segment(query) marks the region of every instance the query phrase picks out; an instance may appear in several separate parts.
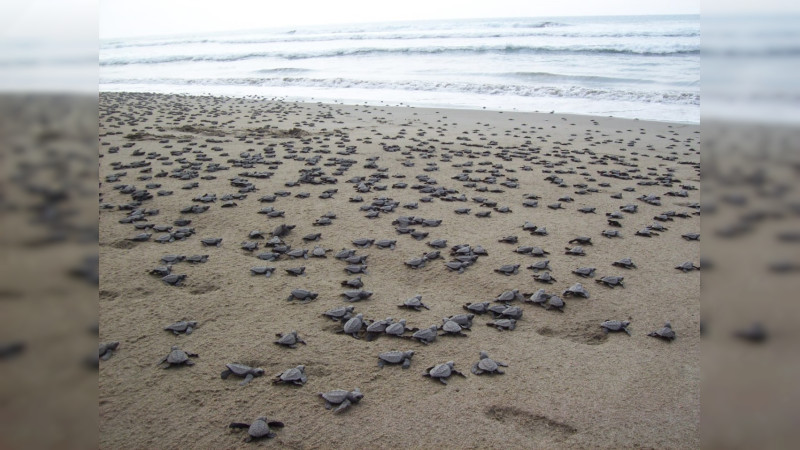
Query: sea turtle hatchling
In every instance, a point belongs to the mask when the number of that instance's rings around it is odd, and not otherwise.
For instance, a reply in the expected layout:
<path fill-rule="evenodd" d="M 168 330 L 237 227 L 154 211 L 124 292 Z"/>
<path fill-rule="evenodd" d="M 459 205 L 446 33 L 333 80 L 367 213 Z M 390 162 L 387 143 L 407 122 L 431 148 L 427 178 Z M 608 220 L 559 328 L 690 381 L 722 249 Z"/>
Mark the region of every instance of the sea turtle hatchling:
<path fill-rule="evenodd" d="M 337 413 L 345 410 L 353 404 L 358 403 L 364 396 L 358 388 L 357 388 L 352 391 L 338 389 L 318 394 L 321 398 L 325 400 L 325 408 L 329 410 L 332 409 L 333 405 L 340 405 L 332 412 Z"/>
<path fill-rule="evenodd" d="M 203 238 L 202 240 L 201 238 L 201 243 L 205 246 L 214 246 L 218 247 L 220 246 L 222 242 L 222 238 Z"/>
<path fill-rule="evenodd" d="M 542 257 L 550 254 L 549 252 L 544 250 L 540 247 L 537 246 L 533 246 L 530 252 L 530 255 L 533 256 L 538 257 Z"/>
<path fill-rule="evenodd" d="M 570 244 L 575 243 L 577 243 L 581 245 L 592 245 L 591 238 L 592 237 L 583 236 L 579 236 L 567 242 Z"/>
<path fill-rule="evenodd" d="M 623 283 L 624 277 L 616 276 L 606 276 L 594 281 L 598 283 L 604 284 L 609 287 L 613 288 L 617 286 L 625 287 Z"/>
<path fill-rule="evenodd" d="M 545 289 L 539 289 L 534 293 L 529 296 L 526 294 L 527 299 L 523 300 L 527 303 L 531 303 L 536 304 L 542 306 L 546 303 L 550 295 L 546 293 Z"/>
<path fill-rule="evenodd" d="M 307 377 L 305 373 L 305 365 L 299 365 L 297 366 L 286 370 L 281 373 L 277 374 L 272 380 L 273 384 L 292 384 L 297 386 L 301 386 L 307 382 Z"/>
<path fill-rule="evenodd" d="M 304 275 L 305 271 L 305 266 L 299 266 L 301 267 L 289 268 L 283 269 L 290 275 L 295 276 L 299 276 Z"/>
<path fill-rule="evenodd" d="M 416 257 L 403 263 L 413 269 L 416 269 L 424 267 L 427 261 L 425 258 Z"/>
<path fill-rule="evenodd" d="M 227 369 L 221 372 L 221 377 L 224 381 L 232 374 L 240 377 L 244 377 L 244 381 L 240 382 L 240 386 L 245 386 L 255 377 L 261 377 L 264 373 L 264 369 L 260 368 L 254 368 L 243 364 L 235 363 L 225 364 Z"/>
<path fill-rule="evenodd" d="M 622 259 L 621 259 L 612 263 L 613 266 L 629 269 L 633 268 L 637 268 L 636 264 L 634 263 L 633 262 L 631 258 L 627 257 Z"/>
<path fill-rule="evenodd" d="M 376 337 L 385 332 L 386 328 L 393 323 L 393 317 L 389 317 L 381 320 L 376 320 L 367 326 L 366 331 L 366 335 L 367 341 L 372 341 Z"/>
<path fill-rule="evenodd" d="M 112 341 L 114 342 L 100 343 L 99 346 L 99 353 L 98 355 L 99 359 L 104 361 L 109 359 L 113 354 L 113 352 L 117 349 L 119 345 L 119 341 Z"/>
<path fill-rule="evenodd" d="M 472 313 L 477 314 L 483 314 L 487 313 L 489 308 L 490 302 L 487 301 L 483 302 L 467 303 L 463 305 L 463 308 Z"/>
<path fill-rule="evenodd" d="M 411 338 L 415 339 L 422 343 L 426 345 L 434 342 L 438 334 L 438 326 L 434 325 L 432 327 L 426 328 L 421 329 L 412 334 Z"/>
<path fill-rule="evenodd" d="M 464 374 L 454 369 L 454 361 L 449 361 L 442 364 L 438 364 L 434 366 L 428 367 L 422 375 L 428 377 L 435 379 L 437 379 L 442 383 L 446 385 L 447 384 L 447 380 L 451 375 L 456 374 L 466 378 Z"/>
<path fill-rule="evenodd" d="M 421 295 L 416 295 L 407 299 L 400 305 L 397 307 L 404 308 L 413 309 L 419 312 L 422 308 L 431 309 L 421 301 L 422 297 Z"/>
<path fill-rule="evenodd" d="M 462 326 L 456 322 L 447 318 L 443 318 L 443 323 L 440 328 L 444 332 L 443 335 L 453 335 L 457 336 L 466 337 L 467 335 L 463 333 Z"/>
<path fill-rule="evenodd" d="M 508 276 L 518 273 L 518 268 L 519 270 L 520 265 L 516 264 L 518 265 L 503 265 L 500 267 L 496 269 L 494 269 L 495 272 Z"/>
<path fill-rule="evenodd" d="M 579 296 L 586 298 L 589 298 L 589 294 L 587 290 L 583 287 L 581 283 L 576 283 L 562 292 L 562 296 L 567 297 L 574 295 Z"/>
<path fill-rule="evenodd" d="M 170 353 L 159 361 L 157 365 L 161 366 L 164 369 L 174 366 L 183 365 L 194 365 L 193 361 L 188 358 L 193 357 L 199 356 L 195 353 L 186 352 L 182 350 L 177 346 L 172 346 Z"/>
<path fill-rule="evenodd" d="M 605 237 L 609 238 L 618 237 L 622 237 L 621 233 L 617 230 L 603 230 L 601 234 Z"/>
<path fill-rule="evenodd" d="M 291 348 L 296 348 L 298 343 L 305 345 L 307 344 L 303 339 L 299 337 L 297 331 L 293 330 L 288 333 L 277 333 L 276 335 L 279 339 L 273 342 L 275 343 L 273 344 L 285 346 Z"/>
<path fill-rule="evenodd" d="M 393 240 L 383 239 L 375 242 L 375 244 L 379 249 L 383 249 L 388 248 L 392 250 L 394 250 L 396 245 L 397 240 Z"/>
<path fill-rule="evenodd" d="M 251 273 L 254 275 L 265 275 L 267 278 L 271 276 L 275 270 L 275 267 L 261 266 L 255 266 L 250 268 Z"/>
<path fill-rule="evenodd" d="M 565 307 L 565 303 L 562 298 L 556 295 L 550 295 L 547 300 L 546 305 L 543 305 L 547 311 L 553 309 L 558 311 L 563 312 L 563 308 Z"/>
<path fill-rule="evenodd" d="M 550 272 L 545 272 L 541 274 L 536 275 L 538 274 L 533 275 L 533 277 L 536 281 L 546 283 L 550 283 L 558 281 L 554 278 L 553 278 Z"/>
<path fill-rule="evenodd" d="M 234 422 L 229 425 L 229 428 L 236 429 L 241 429 L 248 428 L 248 435 L 245 441 L 248 442 L 255 440 L 264 438 L 269 439 L 276 436 L 275 432 L 270 428 L 284 428 L 284 423 L 277 421 L 267 421 L 267 417 L 259 417 L 250 424 Z"/>
<path fill-rule="evenodd" d="M 342 333 L 349 334 L 355 338 L 360 339 L 359 333 L 363 327 L 364 329 L 366 325 L 363 319 L 363 314 L 359 313 L 354 317 L 352 317 L 343 324 L 342 330 L 339 331 Z"/>
<path fill-rule="evenodd" d="M 688 241 L 699 240 L 700 238 L 700 233 L 687 233 L 680 236 L 682 237 L 682 238 Z"/>
<path fill-rule="evenodd" d="M 290 295 L 288 296 L 287 301 L 291 301 L 295 299 L 300 300 L 304 302 L 308 302 L 313 300 L 318 297 L 318 293 L 317 293 L 303 289 L 296 289 L 291 291 Z"/>
<path fill-rule="evenodd" d="M 470 329 L 472 325 L 472 321 L 474 317 L 474 314 L 457 314 L 450 317 L 447 319 L 455 322 L 465 329 Z"/>
<path fill-rule="evenodd" d="M 360 276 L 355 278 L 348 280 L 342 282 L 341 285 L 345 287 L 349 287 L 355 289 L 360 289 L 364 284 Z"/>
<path fill-rule="evenodd" d="M 565 247 L 565 254 L 576 256 L 585 256 L 586 254 L 582 246 L 576 246 L 571 248 L 569 247 Z"/>
<path fill-rule="evenodd" d="M 600 326 L 606 333 L 611 332 L 616 332 L 623 331 L 630 336 L 631 334 L 627 328 L 630 324 L 630 321 L 606 320 Z"/>
<path fill-rule="evenodd" d="M 516 319 L 499 319 L 488 322 L 486 325 L 491 327 L 495 327 L 499 331 L 507 330 L 511 331 L 515 329 L 516 323 Z"/>
<path fill-rule="evenodd" d="M 320 246 L 315 246 L 310 253 L 311 258 L 312 257 L 319 258 L 327 258 L 326 253 L 332 250 L 326 249 Z"/>
<path fill-rule="evenodd" d="M 550 268 L 549 264 L 550 260 L 545 260 L 539 261 L 527 267 L 527 269 L 532 270 L 537 273 L 540 270 L 550 270 Z"/>
<path fill-rule="evenodd" d="M 388 335 L 398 337 L 402 337 L 406 331 L 417 331 L 417 328 L 407 328 L 405 319 L 400 319 L 400 320 L 391 324 L 386 327 L 385 332 Z"/>
<path fill-rule="evenodd" d="M 660 338 L 665 340 L 670 341 L 675 339 L 676 335 L 671 326 L 670 322 L 666 322 L 662 328 L 652 332 L 648 333 L 648 336 L 653 337 Z"/>
<path fill-rule="evenodd" d="M 164 328 L 165 331 L 172 331 L 176 335 L 183 333 L 187 335 L 191 334 L 197 326 L 198 322 L 194 321 L 187 321 L 183 320 L 178 322 L 171 324 Z"/>
<path fill-rule="evenodd" d="M 367 248 L 371 246 L 374 242 L 374 240 L 372 239 L 360 238 L 353 241 L 352 240 L 353 245 L 354 245 L 361 248 Z"/>
<path fill-rule="evenodd" d="M 345 301 L 351 302 L 355 302 L 367 299 L 373 295 L 373 291 L 359 290 L 349 290 L 342 293 L 341 296 L 345 297 Z"/>
<path fill-rule="evenodd" d="M 504 371 L 499 368 L 501 367 L 508 367 L 508 364 L 500 361 L 496 361 L 490 358 L 489 357 L 487 352 L 481 350 L 479 361 L 474 364 L 471 369 L 471 372 L 476 375 L 489 374 L 504 374 Z"/>
<path fill-rule="evenodd" d="M 572 271 L 573 274 L 586 278 L 591 277 L 593 277 L 596 270 L 596 268 L 592 267 L 581 267 Z"/>
<path fill-rule="evenodd" d="M 352 264 L 345 267 L 344 270 L 350 274 L 354 274 L 361 273 L 366 274 L 367 272 L 367 266 L 366 264 L 360 265 L 356 264 Z"/>
<path fill-rule="evenodd" d="M 400 351 L 394 350 L 381 353 L 378 356 L 378 365 L 381 369 L 387 364 L 393 365 L 396 364 L 402 364 L 402 369 L 407 369 L 410 367 L 411 359 L 415 352 L 411 350 L 407 351 Z"/>
<path fill-rule="evenodd" d="M 165 283 L 173 286 L 177 286 L 181 285 L 184 280 L 186 279 L 187 275 L 183 274 L 170 274 L 163 277 L 162 280 Z"/>
<path fill-rule="evenodd" d="M 701 268 L 690 261 L 687 261 L 675 267 L 675 269 L 680 270 L 685 273 L 694 270 L 700 270 Z"/>
<path fill-rule="evenodd" d="M 346 321 L 352 318 L 352 314 L 354 311 L 354 306 L 344 306 L 340 307 L 334 308 L 321 314 L 335 321 Z"/>
<path fill-rule="evenodd" d="M 496 302 L 508 302 L 516 300 L 520 300 L 521 302 L 524 298 L 517 289 L 513 289 L 515 290 L 505 291 L 498 296 L 498 297 L 493 300 Z"/>

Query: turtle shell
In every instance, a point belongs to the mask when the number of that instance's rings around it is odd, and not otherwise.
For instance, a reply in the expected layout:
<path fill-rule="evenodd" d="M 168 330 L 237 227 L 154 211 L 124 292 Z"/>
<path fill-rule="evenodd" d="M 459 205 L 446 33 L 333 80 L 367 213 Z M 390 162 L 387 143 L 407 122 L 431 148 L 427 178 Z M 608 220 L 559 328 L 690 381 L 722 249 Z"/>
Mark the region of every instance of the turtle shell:
<path fill-rule="evenodd" d="M 250 437 L 256 438 L 260 438 L 271 435 L 271 431 L 265 418 L 260 417 L 253 421 L 253 422 L 248 429 L 248 433 Z"/>
<path fill-rule="evenodd" d="M 237 375 L 242 376 L 246 375 L 254 369 L 252 367 L 241 364 L 235 363 L 230 363 L 225 365 L 231 372 Z"/>
<path fill-rule="evenodd" d="M 402 335 L 405 331 L 405 326 L 406 320 L 401 320 L 390 325 L 385 328 L 385 333 L 398 336 Z"/>
<path fill-rule="evenodd" d="M 292 368 L 285 371 L 281 374 L 280 379 L 283 381 L 290 382 L 300 380 L 304 377 L 304 366 L 297 366 L 299 367 Z"/>
<path fill-rule="evenodd" d="M 167 358 L 167 362 L 171 364 L 182 364 L 186 362 L 189 358 L 187 354 L 182 350 L 181 350 L 176 347 L 174 347 L 169 354 Z"/>
<path fill-rule="evenodd" d="M 452 368 L 453 362 L 443 364 L 439 364 L 435 366 L 428 372 L 431 377 L 442 378 L 446 378 L 450 376 L 452 372 Z"/>
<path fill-rule="evenodd" d="M 356 333 L 362 328 L 363 324 L 363 314 L 358 314 L 357 316 L 350 319 L 346 322 L 343 328 L 345 333 L 351 334 L 352 333 Z"/>
<path fill-rule="evenodd" d="M 392 364 L 397 364 L 405 360 L 406 356 L 405 352 L 399 351 L 390 351 L 379 354 L 378 357 L 382 360 Z"/>
<path fill-rule="evenodd" d="M 442 327 L 443 331 L 447 332 L 448 333 L 459 333 L 463 330 L 462 329 L 460 325 L 454 321 L 450 320 L 446 320 L 443 325 Z"/>
<path fill-rule="evenodd" d="M 478 363 L 478 367 L 482 370 L 488 372 L 493 372 L 497 370 L 498 366 L 496 362 L 490 358 L 486 357 L 481 359 Z"/>
<path fill-rule="evenodd" d="M 333 404 L 339 404 L 346 400 L 350 392 L 346 390 L 338 389 L 330 391 L 323 393 L 321 393 L 320 396 L 327 401 Z"/>

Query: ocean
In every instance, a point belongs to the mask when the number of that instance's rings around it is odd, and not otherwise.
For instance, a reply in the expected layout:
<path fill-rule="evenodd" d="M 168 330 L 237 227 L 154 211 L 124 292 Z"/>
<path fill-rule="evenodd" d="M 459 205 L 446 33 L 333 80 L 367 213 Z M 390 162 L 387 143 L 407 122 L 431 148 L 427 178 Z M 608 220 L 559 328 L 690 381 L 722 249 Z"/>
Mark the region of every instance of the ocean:
<path fill-rule="evenodd" d="M 700 15 L 680 16 L 571 17 L 484 19 L 377 23 L 262 30 L 146 38 L 101 40 L 99 58 L 99 91 L 120 91 L 248 96 L 318 102 L 360 104 L 571 113 L 690 123 L 700 123 Z"/>

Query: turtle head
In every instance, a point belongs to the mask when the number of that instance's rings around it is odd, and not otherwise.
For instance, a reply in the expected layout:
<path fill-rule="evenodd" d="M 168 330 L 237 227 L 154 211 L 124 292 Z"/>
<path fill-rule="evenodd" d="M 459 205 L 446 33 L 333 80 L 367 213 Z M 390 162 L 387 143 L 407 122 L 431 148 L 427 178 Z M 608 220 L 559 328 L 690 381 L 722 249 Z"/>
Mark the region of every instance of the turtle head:
<path fill-rule="evenodd" d="M 488 353 L 485 351 L 481 351 L 480 354 L 480 359 L 484 359 L 488 358 Z"/>
<path fill-rule="evenodd" d="M 671 329 L 672 327 L 671 328 L 671 324 L 668 320 L 668 322 L 665 322 L 664 327 L 669 328 Z"/>
<path fill-rule="evenodd" d="M 255 376 L 262 376 L 265 372 L 263 368 L 257 368 L 253 370 L 254 377 Z"/>
<path fill-rule="evenodd" d="M 454 366 L 454 361 L 449 361 L 445 364 L 448 366 L 452 369 Z"/>
<path fill-rule="evenodd" d="M 630 322 L 628 321 L 622 321 L 621 323 L 623 328 L 629 326 L 630 324 Z"/>
<path fill-rule="evenodd" d="M 171 350 L 179 350 L 179 348 L 176 344 L 175 346 L 173 346 L 172 345 Z"/>
<path fill-rule="evenodd" d="M 415 352 L 413 350 L 409 350 L 409 351 L 404 352 L 404 356 L 407 358 L 411 358 L 414 354 Z"/>
<path fill-rule="evenodd" d="M 304 371 L 305 367 L 304 365 L 298 365 L 296 368 L 301 371 Z"/>
<path fill-rule="evenodd" d="M 356 388 L 348 394 L 348 398 L 352 403 L 356 403 L 362 399 L 364 395 L 359 389 L 360 388 Z"/>

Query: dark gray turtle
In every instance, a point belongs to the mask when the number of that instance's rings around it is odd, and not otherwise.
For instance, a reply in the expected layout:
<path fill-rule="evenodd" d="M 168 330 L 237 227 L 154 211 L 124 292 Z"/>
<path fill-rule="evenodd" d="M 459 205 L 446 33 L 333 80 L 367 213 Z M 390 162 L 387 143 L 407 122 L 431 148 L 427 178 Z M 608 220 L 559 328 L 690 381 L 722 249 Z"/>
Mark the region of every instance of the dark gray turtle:
<path fill-rule="evenodd" d="M 275 237 L 283 237 L 289 234 L 296 226 L 297 225 L 291 225 L 281 224 L 272 231 L 272 236 Z"/>
<path fill-rule="evenodd" d="M 422 295 L 416 295 L 412 297 L 405 300 L 403 304 L 397 306 L 399 307 L 413 309 L 417 311 L 422 310 L 420 308 L 431 309 L 421 301 Z"/>
<path fill-rule="evenodd" d="M 556 210 L 559 209 L 565 209 L 560 202 L 556 202 L 548 205 L 546 206 L 550 209 Z"/>
<path fill-rule="evenodd" d="M 368 325 L 366 329 L 366 337 L 367 341 L 372 341 L 386 330 L 394 322 L 392 316 L 382 320 L 377 320 Z"/>
<path fill-rule="evenodd" d="M 457 314 L 450 317 L 447 319 L 455 322 L 465 329 L 470 329 L 472 325 L 472 321 L 474 317 L 474 314 Z"/>
<path fill-rule="evenodd" d="M 160 366 L 164 369 L 168 368 L 172 366 L 183 365 L 194 365 L 193 361 L 188 358 L 193 357 L 197 357 L 198 355 L 194 353 L 186 352 L 182 350 L 177 346 L 172 346 L 170 353 L 161 360 L 158 364 Z"/>
<path fill-rule="evenodd" d="M 609 287 L 613 288 L 617 286 L 625 287 L 623 283 L 624 277 L 616 276 L 606 276 L 594 281 L 604 284 Z"/>
<path fill-rule="evenodd" d="M 291 291 L 290 295 L 288 296 L 287 301 L 290 301 L 295 299 L 300 300 L 306 302 L 312 301 L 318 297 L 318 293 L 317 293 L 303 289 L 296 289 Z"/>
<path fill-rule="evenodd" d="M 660 231 L 658 232 L 668 231 L 668 228 L 657 222 L 655 222 L 650 225 L 646 227 L 652 231 Z"/>
<path fill-rule="evenodd" d="M 596 270 L 596 268 L 592 267 L 581 267 L 572 271 L 573 274 L 586 278 L 589 277 L 593 277 Z"/>
<path fill-rule="evenodd" d="M 463 333 L 463 330 L 460 324 L 448 318 L 443 318 L 443 323 L 440 328 L 444 332 L 443 335 L 452 335 L 466 337 L 467 335 Z"/>
<path fill-rule="evenodd" d="M 695 264 L 690 261 L 687 261 L 675 267 L 675 268 L 684 272 L 688 272 L 694 270 L 700 270 L 700 267 L 695 265 Z"/>
<path fill-rule="evenodd" d="M 617 230 L 603 230 L 601 234 L 605 237 L 609 238 L 618 237 L 622 237 L 621 233 Z"/>
<path fill-rule="evenodd" d="M 368 257 L 368 255 L 353 255 L 349 257 L 344 259 L 344 261 L 351 265 L 356 265 L 365 263 Z"/>
<path fill-rule="evenodd" d="M 635 235 L 640 236 L 647 237 L 658 236 L 659 234 L 655 232 L 648 228 L 644 228 L 635 232 Z"/>
<path fill-rule="evenodd" d="M 249 232 L 248 237 L 251 239 L 264 239 L 265 237 L 265 232 L 257 230 L 254 230 Z"/>
<path fill-rule="evenodd" d="M 535 231 L 538 227 L 534 224 L 528 221 L 526 221 L 523 225 L 522 227 L 523 231 Z"/>
<path fill-rule="evenodd" d="M 355 302 L 367 299 L 373 295 L 373 292 L 364 290 L 349 290 L 342 293 L 341 295 L 345 297 L 345 301 Z"/>
<path fill-rule="evenodd" d="M 275 267 L 261 266 L 254 266 L 256 267 L 251 267 L 250 270 L 253 275 L 265 275 L 265 277 L 270 277 L 273 273 L 275 271 Z"/>
<path fill-rule="evenodd" d="M 219 247 L 221 245 L 222 239 L 223 238 L 203 238 L 202 240 L 201 238 L 201 243 L 205 246 L 215 246 Z"/>
<path fill-rule="evenodd" d="M 466 303 L 463 308 L 473 313 L 478 314 L 483 314 L 487 313 L 489 308 L 490 302 L 486 301 L 487 302 L 470 303 Z"/>
<path fill-rule="evenodd" d="M 554 295 L 549 295 L 546 306 L 544 304 L 546 310 L 554 309 L 558 311 L 563 312 L 563 308 L 565 307 L 565 303 L 561 297 Z"/>
<path fill-rule="evenodd" d="M 303 339 L 298 336 L 297 331 L 293 330 L 291 332 L 283 334 L 281 333 L 275 334 L 279 339 L 273 342 L 277 345 L 282 345 L 291 348 L 296 348 L 298 343 L 305 345 L 307 344 Z"/>
<path fill-rule="evenodd" d="M 494 270 L 496 272 L 508 276 L 518 273 L 518 268 L 519 270 L 520 265 L 503 265 L 499 268 Z"/>
<path fill-rule="evenodd" d="M 539 289 L 534 293 L 529 296 L 529 298 L 523 301 L 543 306 L 550 296 L 550 295 L 546 293 L 545 289 Z"/>
<path fill-rule="evenodd" d="M 363 327 L 364 329 L 366 325 L 363 320 L 363 314 L 360 313 L 345 322 L 342 329 L 340 332 L 351 335 L 355 338 L 360 339 L 359 333 Z"/>
<path fill-rule="evenodd" d="M 256 257 L 261 260 L 270 261 L 275 261 L 279 259 L 281 255 L 280 253 L 272 252 L 265 252 L 258 254 Z"/>
<path fill-rule="evenodd" d="M 184 320 L 171 324 L 164 328 L 165 331 L 172 331 L 176 335 L 183 333 L 187 335 L 191 334 L 197 326 L 197 321 L 186 321 Z"/>
<path fill-rule="evenodd" d="M 304 275 L 305 271 L 305 266 L 299 266 L 301 267 L 289 268 L 285 269 L 286 272 L 290 275 L 295 276 L 299 276 Z"/>
<path fill-rule="evenodd" d="M 494 327 L 499 331 L 506 330 L 510 331 L 515 329 L 516 323 L 516 319 L 498 319 L 487 323 L 487 326 Z"/>
<path fill-rule="evenodd" d="M 623 331 L 630 336 L 631 334 L 627 328 L 631 322 L 627 321 L 608 320 L 603 322 L 600 326 L 606 333 L 611 332 L 616 332 Z"/>
<path fill-rule="evenodd" d="M 383 352 L 378 355 L 379 360 L 378 365 L 381 369 L 387 364 L 402 364 L 402 369 L 409 369 L 411 360 L 415 352 L 411 350 L 407 351 L 400 351 L 392 350 L 394 351 Z"/>
<path fill-rule="evenodd" d="M 439 364 L 428 368 L 426 370 L 422 375 L 434 379 L 438 379 L 442 383 L 446 385 L 447 384 L 447 380 L 451 375 L 456 374 L 466 378 L 464 374 L 454 369 L 454 361 L 450 361 L 443 364 Z"/>
<path fill-rule="evenodd" d="M 315 246 L 310 253 L 311 258 L 312 257 L 321 258 L 327 258 L 326 253 L 332 250 L 326 249 L 320 246 Z"/>
<path fill-rule="evenodd" d="M 345 410 L 353 404 L 358 403 L 364 396 L 358 388 L 357 388 L 352 391 L 338 389 L 318 394 L 318 395 L 325 400 L 325 408 L 329 410 L 335 405 L 340 405 L 332 412 L 337 413 Z"/>
<path fill-rule="evenodd" d="M 362 281 L 360 276 L 355 278 L 348 280 L 342 282 L 341 285 L 345 287 L 348 287 L 356 289 L 362 288 L 364 284 Z"/>
<path fill-rule="evenodd" d="M 452 261 L 448 261 L 450 262 L 445 263 L 445 267 L 451 271 L 456 272 L 460 274 L 464 272 L 472 263 L 470 262 Z"/>
<path fill-rule="evenodd" d="M 521 318 L 523 314 L 523 310 L 519 307 L 515 306 L 507 306 L 494 317 L 498 318 L 502 318 L 513 319 L 517 320 Z"/>
<path fill-rule="evenodd" d="M 186 257 L 185 261 L 193 264 L 204 263 L 208 261 L 209 255 L 192 255 L 187 257 Z"/>
<path fill-rule="evenodd" d="M 536 281 L 546 283 L 551 283 L 557 281 L 556 279 L 551 276 L 550 272 L 546 272 L 537 275 L 533 275 L 533 277 Z"/>
<path fill-rule="evenodd" d="M 99 356 L 98 356 L 100 360 L 108 360 L 112 355 L 113 357 L 113 352 L 117 349 L 119 345 L 119 341 L 112 341 L 114 342 L 100 343 L 99 346 Z"/>
<path fill-rule="evenodd" d="M 128 240 L 136 242 L 143 242 L 149 240 L 152 235 L 151 233 L 141 233 L 131 238 L 128 238 Z"/>
<path fill-rule="evenodd" d="M 496 318 L 504 312 L 509 306 L 507 303 L 505 303 L 501 304 L 493 305 L 487 308 L 487 311 L 492 314 L 493 318 Z"/>
<path fill-rule="evenodd" d="M 162 277 L 164 277 L 170 274 L 171 272 L 171 266 L 167 265 L 165 266 L 158 266 L 153 269 L 149 272 L 150 274 Z"/>
<path fill-rule="evenodd" d="M 183 261 L 185 258 L 185 256 L 179 255 L 165 255 L 161 257 L 161 261 L 167 264 L 174 264 Z"/>
<path fill-rule="evenodd" d="M 580 296 L 585 298 L 589 298 L 589 294 L 587 290 L 583 287 L 581 283 L 575 283 L 574 285 L 566 289 L 562 294 L 565 298 L 573 295 Z"/>
<path fill-rule="evenodd" d="M 321 237 L 321 233 L 314 233 L 312 234 L 308 234 L 302 237 L 302 240 L 307 242 L 316 241 L 320 239 Z"/>
<path fill-rule="evenodd" d="M 533 246 L 530 253 L 533 256 L 538 257 L 542 257 L 546 255 L 549 255 L 550 253 L 537 246 Z"/>
<path fill-rule="evenodd" d="M 584 250 L 582 246 L 574 246 L 576 247 L 568 248 L 570 247 L 565 247 L 565 254 L 576 256 L 584 256 L 586 255 Z"/>
<path fill-rule="evenodd" d="M 424 267 L 427 260 L 423 258 L 416 257 L 403 263 L 413 269 L 416 269 Z"/>
<path fill-rule="evenodd" d="M 421 329 L 412 334 L 411 338 L 415 339 L 424 344 L 429 344 L 435 341 L 438 334 L 438 326 L 434 325 L 428 328 Z"/>
<path fill-rule="evenodd" d="M 540 270 L 550 270 L 549 262 L 551 261 L 547 260 L 543 260 L 535 263 L 527 267 L 527 269 L 534 270 L 532 271 L 537 272 Z"/>
<path fill-rule="evenodd" d="M 592 237 L 583 236 L 579 236 L 575 238 L 567 242 L 571 244 L 573 243 L 577 243 L 581 245 L 592 245 L 591 238 Z"/>
<path fill-rule="evenodd" d="M 354 306 L 344 306 L 330 309 L 321 315 L 331 318 L 333 320 L 345 321 L 350 319 L 354 310 Z"/>
<path fill-rule="evenodd" d="M 514 251 L 515 253 L 524 254 L 530 254 L 533 248 L 532 246 L 518 246 Z"/>
<path fill-rule="evenodd" d="M 535 230 L 531 231 L 531 234 L 533 234 L 541 236 L 547 236 L 548 234 L 546 227 L 540 227 Z"/>
<path fill-rule="evenodd" d="M 411 231 L 409 234 L 415 239 L 419 241 L 427 237 L 429 234 L 428 232 L 418 231 L 414 230 L 416 231 Z"/>
<path fill-rule="evenodd" d="M 185 280 L 187 276 L 188 275 L 182 274 L 170 274 L 168 275 L 163 277 L 161 280 L 167 284 L 175 286 L 182 284 L 183 280 Z"/>
<path fill-rule="evenodd" d="M 229 428 L 236 429 L 248 428 L 248 437 L 244 440 L 249 443 L 253 440 L 262 439 L 269 439 L 275 437 L 276 435 L 271 428 L 284 428 L 284 423 L 277 421 L 267 421 L 267 417 L 259 417 L 250 424 L 234 422 L 229 425 Z"/>
<path fill-rule="evenodd" d="M 433 240 L 428 242 L 427 245 L 428 245 L 435 248 L 446 248 L 447 246 L 447 240 L 443 239 L 435 239 Z"/>
<path fill-rule="evenodd" d="M 700 233 L 687 233 L 682 235 L 681 236 L 681 237 L 688 241 L 699 240 L 700 238 Z"/>
<path fill-rule="evenodd" d="M 622 259 L 621 259 L 612 263 L 613 266 L 625 268 L 629 269 L 632 268 L 637 268 L 636 264 L 634 263 L 633 262 L 631 258 L 627 257 Z"/>
<path fill-rule="evenodd" d="M 307 382 L 307 377 L 305 373 L 305 365 L 299 365 L 297 366 L 286 370 L 281 373 L 277 374 L 272 380 L 273 384 L 277 384 L 281 383 L 286 384 L 293 384 L 299 386 L 301 386 Z"/>
<path fill-rule="evenodd" d="M 309 259 L 308 250 L 302 249 L 295 249 L 284 253 L 288 256 L 293 259 L 300 258 Z"/>
<path fill-rule="evenodd" d="M 392 240 L 384 239 L 383 240 L 379 240 L 375 242 L 375 244 L 378 248 L 383 249 L 388 248 L 394 251 L 396 243 L 396 240 Z"/>
<path fill-rule="evenodd" d="M 648 333 L 648 336 L 660 338 L 665 340 L 670 341 L 675 339 L 676 335 L 671 326 L 670 322 L 666 322 L 662 328 L 658 330 Z"/>
<path fill-rule="evenodd" d="M 258 249 L 259 247 L 259 243 L 254 241 L 245 241 L 240 244 L 240 248 L 243 250 L 248 251 L 254 251 Z"/>
<path fill-rule="evenodd" d="M 367 248 L 371 246 L 374 242 L 374 240 L 372 239 L 371 239 L 362 238 L 352 241 L 353 245 L 354 245 L 361 248 Z"/>
<path fill-rule="evenodd" d="M 497 242 L 515 244 L 519 241 L 517 236 L 507 236 L 502 238 Z M 534 228 L 536 226 L 532 224 L 531 224 Z M 524 227 L 523 225 L 523 229 L 525 229 Z M 528 223 L 527 221 L 526 224 Z"/>
<path fill-rule="evenodd" d="M 480 353 L 480 360 L 473 365 L 471 369 L 471 372 L 476 375 L 487 374 L 505 374 L 499 367 L 508 367 L 508 364 L 500 361 L 496 361 L 488 357 L 488 352 L 482 351 Z"/>
<path fill-rule="evenodd" d="M 240 382 L 240 386 L 243 386 L 247 384 L 255 377 L 261 377 L 264 373 L 264 369 L 260 368 L 254 368 L 243 364 L 235 363 L 226 364 L 227 369 L 221 373 L 221 379 L 227 379 L 232 374 L 240 377 L 244 377 L 244 381 Z"/>
<path fill-rule="evenodd" d="M 345 267 L 344 270 L 345 271 L 351 274 L 363 273 L 366 274 L 367 272 L 367 265 L 352 265 L 352 264 Z"/>
<path fill-rule="evenodd" d="M 442 256 L 441 255 L 440 251 L 436 250 L 436 251 L 429 252 L 423 254 L 423 258 L 428 261 L 438 259 Z"/>
<path fill-rule="evenodd" d="M 481 211 L 476 213 L 475 216 L 479 218 L 486 218 L 490 217 L 491 213 L 491 211 L 487 210 L 483 211 Z"/>
<path fill-rule="evenodd" d="M 400 319 L 400 320 L 389 325 L 384 329 L 385 333 L 389 335 L 398 337 L 402 337 L 406 331 L 415 331 L 417 330 L 406 327 L 406 319 Z"/>
<path fill-rule="evenodd" d="M 505 291 L 498 296 L 498 297 L 493 300 L 496 302 L 508 302 L 516 300 L 520 300 L 521 302 L 524 298 L 517 289 L 513 289 L 515 290 Z"/>
<path fill-rule="evenodd" d="M 285 245 L 285 243 L 280 237 L 276 236 L 272 236 L 264 245 L 267 247 L 273 247 Z"/>

